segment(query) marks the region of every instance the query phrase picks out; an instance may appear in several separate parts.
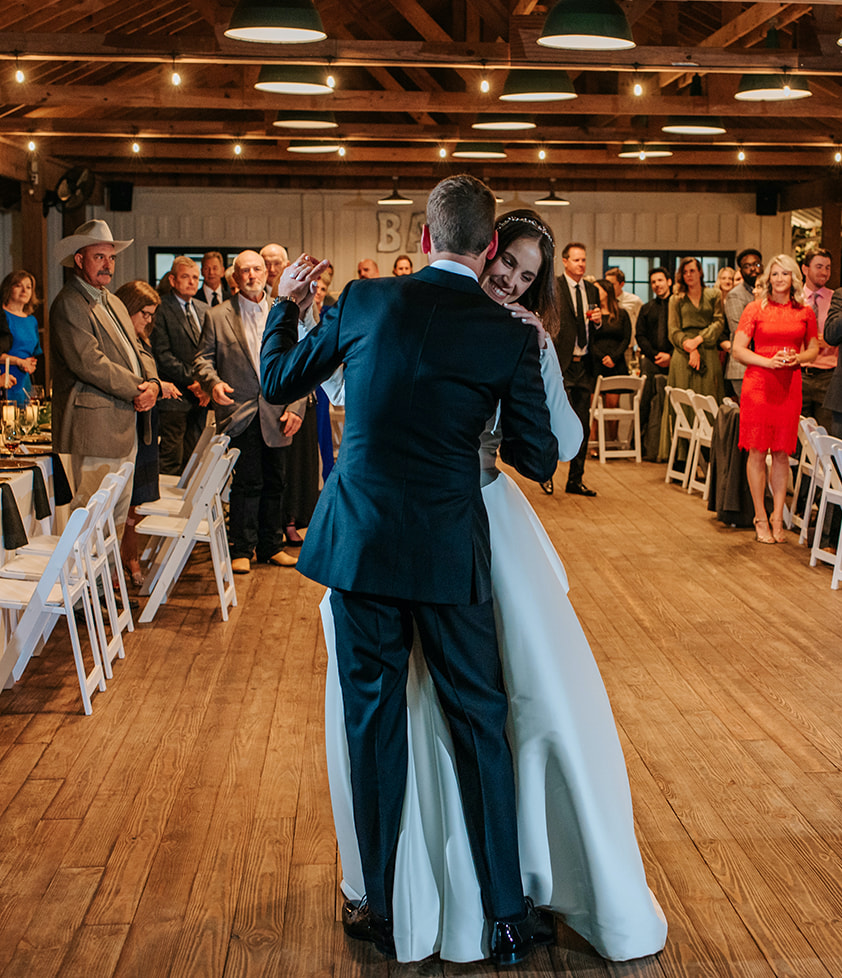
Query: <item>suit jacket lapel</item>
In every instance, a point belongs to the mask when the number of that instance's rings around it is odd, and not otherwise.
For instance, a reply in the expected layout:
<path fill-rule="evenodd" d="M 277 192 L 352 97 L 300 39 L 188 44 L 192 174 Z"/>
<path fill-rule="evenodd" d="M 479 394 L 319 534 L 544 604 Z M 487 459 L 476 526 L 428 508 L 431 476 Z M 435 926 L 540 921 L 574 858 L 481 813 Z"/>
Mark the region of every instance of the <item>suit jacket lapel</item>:
<path fill-rule="evenodd" d="M 135 366 L 125 352 L 126 343 L 134 347 L 139 364 L 141 360 L 135 337 L 123 333 L 123 340 L 117 334 L 118 327 L 109 312 L 100 302 L 92 306 L 93 314 L 101 326 L 110 337 L 119 354 L 124 361 L 126 367 L 134 372 Z M 115 308 L 115 314 L 119 314 Z"/>

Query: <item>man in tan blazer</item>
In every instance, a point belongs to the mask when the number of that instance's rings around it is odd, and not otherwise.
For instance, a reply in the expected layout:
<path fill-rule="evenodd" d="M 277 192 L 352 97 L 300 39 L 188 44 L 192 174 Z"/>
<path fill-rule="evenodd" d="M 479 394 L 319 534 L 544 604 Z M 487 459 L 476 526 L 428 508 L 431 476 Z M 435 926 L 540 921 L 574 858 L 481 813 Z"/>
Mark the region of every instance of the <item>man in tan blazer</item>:
<path fill-rule="evenodd" d="M 53 394 L 52 409 L 52 435 L 54 450 L 70 455 L 75 489 L 72 508 L 84 506 L 107 473 L 114 472 L 127 460 L 134 461 L 138 434 L 137 413 L 142 414 L 141 437 L 151 438 L 149 413 L 160 392 L 154 360 L 139 344 L 125 305 L 107 289 L 114 274 L 115 256 L 133 241 L 115 241 L 106 222 L 95 219 L 80 226 L 74 234 L 59 241 L 56 255 L 63 266 L 75 269 L 75 276 L 67 283 L 55 299 L 50 312 Z M 119 533 L 127 515 L 132 486 L 131 478 L 114 511 Z"/>
<path fill-rule="evenodd" d="M 194 377 L 211 399 L 218 429 L 231 436 L 231 447 L 239 449 L 241 453 L 234 469 L 230 493 L 229 542 L 234 573 L 248 573 L 253 555 L 258 561 L 285 567 L 296 565 L 298 558 L 283 550 L 283 495 L 285 483 L 285 446 L 289 445 L 304 416 L 306 397 L 285 407 L 271 404 L 262 397 L 259 372 L 260 345 L 269 309 L 265 288 L 267 275 L 264 259 L 255 251 L 244 251 L 236 257 L 234 277 L 239 293 L 207 312 L 194 363 Z"/>

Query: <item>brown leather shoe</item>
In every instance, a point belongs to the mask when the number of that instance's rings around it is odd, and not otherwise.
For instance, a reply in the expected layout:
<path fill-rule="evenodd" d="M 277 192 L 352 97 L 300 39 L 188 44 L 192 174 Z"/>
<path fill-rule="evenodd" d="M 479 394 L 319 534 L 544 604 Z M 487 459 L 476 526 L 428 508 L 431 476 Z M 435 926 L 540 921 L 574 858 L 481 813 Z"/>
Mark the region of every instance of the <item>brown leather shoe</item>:
<path fill-rule="evenodd" d="M 292 567 L 297 564 L 298 558 L 282 550 L 268 558 L 266 562 L 273 565 L 283 567 Z"/>
<path fill-rule="evenodd" d="M 250 571 L 250 560 L 246 556 L 241 558 L 236 558 L 231 560 L 232 570 L 234 574 L 248 574 Z"/>

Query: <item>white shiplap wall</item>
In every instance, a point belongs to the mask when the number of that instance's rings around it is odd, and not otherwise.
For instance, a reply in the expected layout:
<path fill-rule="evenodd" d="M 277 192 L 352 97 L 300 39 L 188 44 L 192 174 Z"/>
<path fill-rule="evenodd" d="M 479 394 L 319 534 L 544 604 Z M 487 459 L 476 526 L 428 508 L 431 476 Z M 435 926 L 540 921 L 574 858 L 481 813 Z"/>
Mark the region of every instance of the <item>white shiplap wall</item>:
<path fill-rule="evenodd" d="M 401 186 L 401 192 L 415 200 L 414 206 L 393 209 L 399 234 L 391 250 L 378 252 L 379 231 L 377 193 L 222 189 L 210 190 L 144 188 L 135 186 L 132 212 L 111 212 L 102 207 L 89 207 L 89 216 L 108 220 L 115 238 L 135 238 L 135 244 L 120 256 L 114 284 L 147 276 L 147 247 L 155 245 L 177 249 L 196 246 L 257 247 L 273 240 L 285 245 L 293 255 L 305 250 L 314 255 L 331 257 L 336 270 L 334 289 L 355 276 L 357 261 L 372 256 L 383 274 L 389 274 L 395 257 L 404 250 L 413 214 L 423 212 L 427 191 Z M 543 209 L 542 213 L 552 226 L 559 248 L 568 240 L 581 240 L 589 251 L 591 272 L 601 271 L 603 250 L 623 249 L 738 250 L 747 246 L 759 247 L 766 257 L 791 250 L 790 214 L 756 217 L 754 195 L 718 194 L 568 193 L 571 207 Z M 20 216 L 0 214 L 0 249 L 4 273 L 16 265 L 20 249 Z M 541 194 L 505 195 L 499 212 L 531 204 Z M 60 220 L 53 210 L 48 225 L 50 252 L 60 237 Z M 60 269 L 52 266 L 47 297 L 53 298 L 61 284 Z M 420 251 L 412 251 L 416 269 L 425 263 Z"/>

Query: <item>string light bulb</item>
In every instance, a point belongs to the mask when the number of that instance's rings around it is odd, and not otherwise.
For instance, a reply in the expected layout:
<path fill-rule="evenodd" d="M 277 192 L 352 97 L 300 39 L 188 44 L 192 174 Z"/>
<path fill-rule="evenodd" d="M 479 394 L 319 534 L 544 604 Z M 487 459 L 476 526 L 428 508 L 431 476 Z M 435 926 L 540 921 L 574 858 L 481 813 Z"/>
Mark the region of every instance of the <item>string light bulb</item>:
<path fill-rule="evenodd" d="M 540 149 L 538 153 L 538 156 L 541 161 L 545 160 L 547 155 L 545 150 L 544 149 Z"/>
<path fill-rule="evenodd" d="M 36 143 L 32 140 L 30 140 L 27 145 L 27 148 L 29 152 L 34 152 L 36 149 Z"/>
<path fill-rule="evenodd" d="M 480 91 L 484 94 L 490 93 L 490 83 L 486 77 L 485 72 L 486 63 L 484 60 L 482 63 L 483 72 L 483 76 L 480 83 Z"/>
<path fill-rule="evenodd" d="M 340 146 L 338 150 L 338 155 L 343 158 L 346 154 L 346 150 L 345 146 Z"/>
<path fill-rule="evenodd" d="M 834 159 L 836 163 L 842 163 L 842 151 L 837 150 L 834 156 Z"/>
<path fill-rule="evenodd" d="M 238 143 L 234 145 L 233 150 L 235 156 L 240 156 L 242 153 L 242 148 L 241 144 Z"/>
<path fill-rule="evenodd" d="M 139 154 L 141 148 L 139 143 L 136 141 L 132 143 L 131 149 L 134 154 Z"/>
<path fill-rule="evenodd" d="M 23 84 L 26 79 L 25 73 L 23 71 L 20 66 L 17 52 L 15 52 L 15 63 L 16 67 L 15 74 L 15 81 L 19 84 Z"/>
<path fill-rule="evenodd" d="M 447 157 L 447 151 L 445 147 L 440 147 L 438 151 L 438 154 L 441 159 L 443 159 Z"/>
<path fill-rule="evenodd" d="M 737 158 L 739 162 L 744 162 L 746 159 L 746 155 L 741 146 L 737 154 Z"/>
<path fill-rule="evenodd" d="M 336 81 L 335 77 L 331 71 L 331 63 L 332 59 L 328 57 L 327 65 L 328 69 L 328 73 L 325 82 L 330 89 L 334 89 L 336 86 Z"/>
<path fill-rule="evenodd" d="M 643 94 L 643 86 L 639 79 L 637 70 L 639 65 L 635 65 L 634 82 L 633 89 L 633 93 L 635 97 L 641 97 Z"/>
<path fill-rule="evenodd" d="M 171 82 L 173 86 L 178 86 L 182 83 L 182 78 L 180 74 L 177 70 L 176 65 L 175 54 L 172 57 L 172 67 Z"/>

